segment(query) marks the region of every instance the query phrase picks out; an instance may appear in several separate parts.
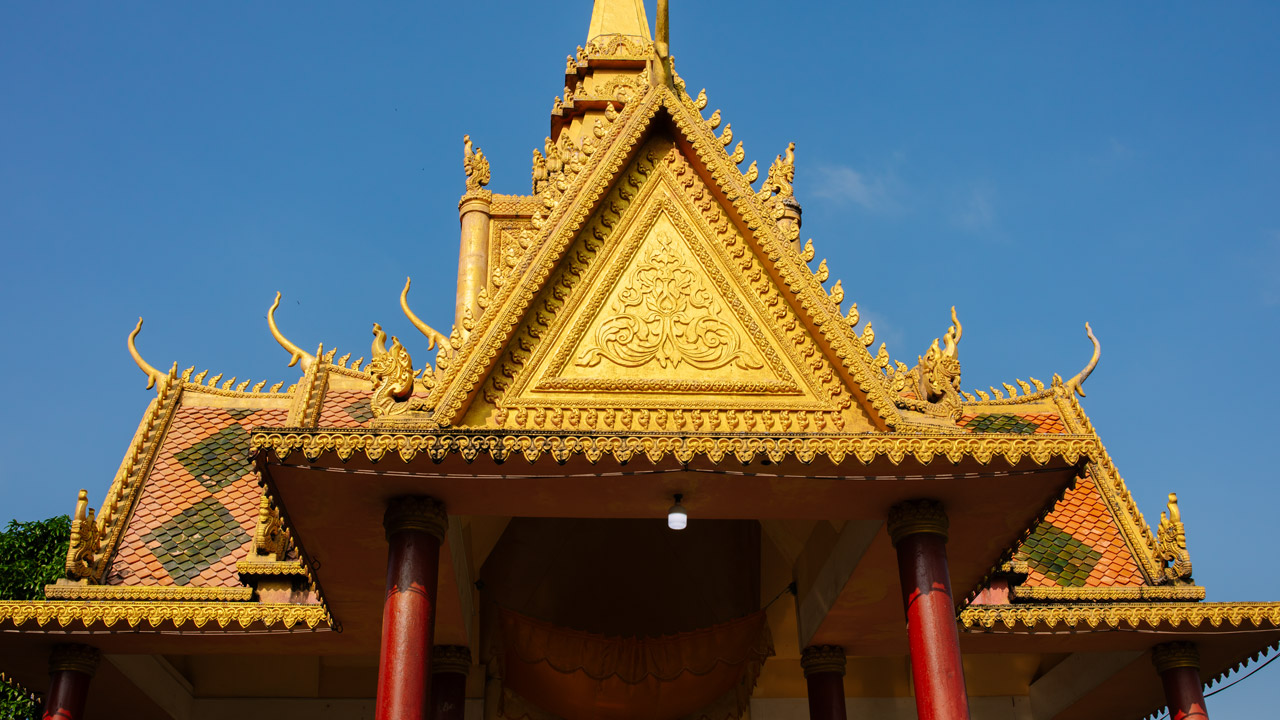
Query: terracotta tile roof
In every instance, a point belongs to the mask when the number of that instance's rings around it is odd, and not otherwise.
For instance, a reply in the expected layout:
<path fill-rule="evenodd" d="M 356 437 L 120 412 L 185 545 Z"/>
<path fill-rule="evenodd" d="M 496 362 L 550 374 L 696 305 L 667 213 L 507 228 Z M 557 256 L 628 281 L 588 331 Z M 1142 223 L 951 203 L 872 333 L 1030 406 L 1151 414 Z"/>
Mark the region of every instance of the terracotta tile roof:
<path fill-rule="evenodd" d="M 960 427 L 971 432 L 980 433 L 1052 434 L 1065 434 L 1067 430 L 1065 424 L 1057 413 L 969 413 L 962 416 L 959 423 Z"/>
<path fill-rule="evenodd" d="M 287 410 L 183 407 L 177 411 L 123 537 L 106 582 L 115 585 L 239 586 L 235 564 L 250 552 L 260 494 L 257 474 L 252 471 L 248 431 L 255 425 L 281 425 L 287 420 Z"/>
<path fill-rule="evenodd" d="M 1091 587 L 1144 584 L 1144 580 L 1131 552 L 1121 536 L 1115 521 L 1104 504 L 1092 479 L 1086 476 L 1060 500 L 1053 510 L 1018 549 L 1016 559 L 1026 561 L 1032 569 L 1025 584 L 1029 586 Z"/>
<path fill-rule="evenodd" d="M 337 428 L 362 427 L 368 426 L 373 416 L 370 404 L 371 392 L 364 390 L 327 391 L 322 405 L 319 420 L 319 427 Z"/>

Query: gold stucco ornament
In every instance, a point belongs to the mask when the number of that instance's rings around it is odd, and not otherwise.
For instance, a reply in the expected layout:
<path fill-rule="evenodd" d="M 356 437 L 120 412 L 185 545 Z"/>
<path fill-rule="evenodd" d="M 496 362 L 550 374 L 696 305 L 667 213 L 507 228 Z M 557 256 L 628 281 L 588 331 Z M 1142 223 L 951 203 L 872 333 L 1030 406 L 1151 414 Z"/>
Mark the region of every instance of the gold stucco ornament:
<path fill-rule="evenodd" d="M 464 135 L 464 169 L 466 176 L 467 192 L 479 191 L 490 182 L 490 169 L 488 160 L 479 148 L 474 148 L 469 135 Z"/>
<path fill-rule="evenodd" d="M 1186 535 L 1176 494 L 1171 492 L 1168 497 L 1167 511 L 1161 513 L 1161 517 L 1156 533 L 1154 548 L 1157 559 L 1166 565 L 1163 570 L 1163 582 L 1190 581 L 1192 570 L 1192 566 L 1186 544 Z"/>
<path fill-rule="evenodd" d="M 367 369 L 375 381 L 375 387 L 370 399 L 371 407 L 375 417 L 393 416 L 405 413 L 409 408 L 408 401 L 413 391 L 415 377 L 410 356 L 397 338 L 391 337 L 392 345 L 388 350 L 386 343 L 387 335 L 376 322 L 373 326 L 374 340 L 372 344 L 372 358 Z"/>

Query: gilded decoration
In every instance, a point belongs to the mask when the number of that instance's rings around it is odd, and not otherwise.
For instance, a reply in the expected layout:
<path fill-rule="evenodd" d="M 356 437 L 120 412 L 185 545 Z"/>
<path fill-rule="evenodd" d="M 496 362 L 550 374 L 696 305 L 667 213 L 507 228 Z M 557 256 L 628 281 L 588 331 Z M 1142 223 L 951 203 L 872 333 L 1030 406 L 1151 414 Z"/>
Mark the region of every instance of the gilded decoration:
<path fill-rule="evenodd" d="M 408 531 L 418 531 L 428 533 L 439 541 L 443 541 L 448 525 L 448 516 L 444 505 L 436 499 L 425 496 L 402 496 L 389 501 L 384 516 L 384 528 L 388 539 L 396 533 Z"/>
<path fill-rule="evenodd" d="M 386 346 L 387 335 L 376 322 L 373 327 L 372 359 L 368 368 L 375 384 L 370 403 L 375 417 L 386 417 L 404 414 L 409 408 L 409 398 L 413 393 L 415 377 L 410 356 L 397 338 L 392 337 L 392 345 L 389 350 Z"/>
<path fill-rule="evenodd" d="M 1176 494 L 1171 492 L 1168 497 L 1167 512 L 1162 512 L 1155 539 L 1155 551 L 1157 559 L 1167 565 L 1163 569 L 1163 580 L 1171 583 L 1191 580 L 1192 566 L 1186 544 L 1185 528 L 1182 522 Z"/>
<path fill-rule="evenodd" d="M 374 463 L 395 455 L 407 463 L 420 456 L 439 462 L 450 455 L 458 455 L 469 462 L 484 453 L 498 462 L 522 456 L 531 463 L 548 454 L 559 463 L 580 455 L 593 464 L 608 456 L 622 464 L 643 457 L 655 463 L 670 455 L 683 463 L 702 456 L 715 463 L 733 459 L 745 465 L 761 458 L 776 463 L 792 457 L 809 464 L 821 456 L 838 465 L 848 457 L 868 465 L 881 456 L 898 465 L 909 457 L 924 465 L 940 457 L 955 463 L 971 457 L 985 464 L 999 457 L 1012 466 L 1027 457 L 1041 466 L 1055 459 L 1071 464 L 1101 453 L 1101 446 L 1094 438 L 1065 436 L 1003 436 L 999 435 L 907 436 L 890 434 L 842 436 L 761 437 L 730 434 L 719 436 L 683 435 L 618 435 L 506 434 L 499 436 L 471 433 L 424 432 L 431 426 L 389 432 L 322 432 L 302 433 L 281 429 L 262 428 L 251 433 L 254 451 L 268 450 L 283 463 L 296 452 L 312 461 L 329 452 L 346 461 L 358 452 Z M 648 420 L 656 427 L 659 413 L 651 413 Z"/>
<path fill-rule="evenodd" d="M 1204 603 L 1184 602 L 1165 604 L 1146 602 L 1126 603 L 1093 603 L 1082 605 L 1053 604 L 1049 605 L 978 605 L 967 607 L 960 612 L 959 619 L 963 629 L 982 631 L 1026 631 L 1046 627 L 1050 629 L 1101 630 L 1144 630 L 1242 628 L 1280 628 L 1280 603 Z"/>
<path fill-rule="evenodd" d="M 435 419 L 444 426 L 463 421 L 468 399 L 490 373 L 506 347 L 520 347 L 513 333 L 522 318 L 530 316 L 530 307 L 566 254 L 574 238 L 584 229 L 589 214 L 622 171 L 622 163 L 649 130 L 659 109 L 664 109 L 682 135 L 691 143 L 694 155 L 733 204 L 725 207 L 738 219 L 729 222 L 752 229 L 747 247 L 783 282 L 788 303 L 811 319 L 805 323 L 819 332 L 819 342 L 839 363 L 834 370 L 860 392 L 873 409 L 873 422 L 882 427 L 897 424 L 899 416 L 880 374 L 834 300 L 803 264 L 790 240 L 782 237 L 776 224 L 701 116 L 691 98 L 664 87 L 656 87 L 624 109 L 608 127 L 592 153 L 567 154 L 579 167 L 567 166 L 553 174 L 548 154 L 548 178 L 558 175 L 563 179 L 548 183 L 545 217 L 536 214 L 532 220 L 533 232 L 521 240 L 525 253 L 511 266 L 490 304 L 498 310 L 485 313 L 478 321 L 469 346 L 444 375 L 426 404 L 436 408 Z M 496 402 L 503 392 L 490 389 L 478 396 Z M 566 133 L 555 143 L 548 142 L 548 148 L 566 146 Z M 486 425 L 502 415 L 485 413 Z M 560 198 L 572 198 L 572 203 L 562 203 Z M 512 413 L 500 418 L 509 423 Z"/>
<path fill-rule="evenodd" d="M 490 182 L 490 168 L 488 160 L 479 148 L 474 148 L 469 135 L 464 135 L 464 169 L 466 177 L 466 186 L 468 193 L 479 192 Z"/>
<path fill-rule="evenodd" d="M 245 602 L 75 601 L 48 600 L 44 601 L 0 601 L 0 625 L 21 628 L 32 624 L 35 628 L 58 629 L 125 629 L 144 630 L 168 627 L 193 630 L 271 628 L 280 626 L 287 631 L 296 627 L 314 630 L 322 626 L 332 626 L 332 621 L 325 607 L 320 605 L 274 604 Z"/>
<path fill-rule="evenodd" d="M 205 587 L 172 585 L 158 586 L 88 585 L 69 584 L 45 586 L 45 598 L 51 600 L 138 601 L 186 601 L 190 602 L 209 601 L 244 602 L 252 599 L 253 587 Z"/>
<path fill-rule="evenodd" d="M 1151 586 L 1147 585 L 1127 586 L 1074 587 L 1041 586 L 1031 587 L 1018 585 L 1010 588 L 1010 598 L 1013 603 L 1080 602 L 1196 602 L 1204 600 L 1206 592 L 1204 587 L 1186 585 L 1168 586 Z"/>
<path fill-rule="evenodd" d="M 730 366 L 743 370 L 759 369 L 764 365 L 742 346 L 741 336 L 732 326 L 720 319 L 722 306 L 708 290 L 702 278 L 676 250 L 670 234 L 658 235 L 657 245 L 630 272 L 625 284 L 610 306 L 610 316 L 596 330 L 594 343 L 579 354 L 574 364 L 594 368 L 603 358 L 623 367 L 641 367 L 654 362 L 663 369 L 678 370 L 682 362 L 700 370 L 710 370 Z"/>

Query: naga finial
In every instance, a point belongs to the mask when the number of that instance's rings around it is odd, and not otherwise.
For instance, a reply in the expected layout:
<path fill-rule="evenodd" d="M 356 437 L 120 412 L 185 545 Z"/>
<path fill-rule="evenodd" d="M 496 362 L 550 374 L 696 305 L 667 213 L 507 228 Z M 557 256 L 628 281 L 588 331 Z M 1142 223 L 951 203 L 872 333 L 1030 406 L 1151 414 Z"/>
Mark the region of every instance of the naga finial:
<path fill-rule="evenodd" d="M 406 282 L 400 297 L 400 303 L 403 311 L 411 322 L 429 340 L 428 350 L 434 349 L 437 345 L 447 353 L 453 353 L 453 348 L 447 337 L 424 322 L 411 310 L 407 302 L 407 296 L 411 283 L 411 278 L 407 277 Z"/>
<path fill-rule="evenodd" d="M 474 148 L 469 135 L 464 135 L 464 169 L 466 176 L 467 192 L 478 191 L 490 182 L 490 170 L 489 163 L 479 148 Z"/>
<path fill-rule="evenodd" d="M 1065 383 L 1065 387 L 1070 391 L 1075 391 L 1081 398 L 1086 396 L 1082 389 L 1083 383 L 1090 375 L 1096 367 L 1100 357 L 1100 344 L 1093 332 L 1088 322 L 1085 322 L 1086 332 L 1094 347 L 1094 349 L 1091 359 L 1084 369 Z"/>
<path fill-rule="evenodd" d="M 127 340 L 127 344 L 130 354 L 138 366 L 148 377 L 147 389 L 149 390 L 153 388 L 158 380 L 165 378 L 165 374 L 159 371 L 144 360 L 137 349 L 135 344 L 135 340 L 143 325 L 143 318 L 139 317 L 138 322 L 135 328 L 129 335 Z"/>
<path fill-rule="evenodd" d="M 957 358 L 957 353 L 958 343 L 962 336 L 963 329 L 961 324 L 958 319 L 955 306 L 951 306 L 951 313 L 952 325 L 943 337 L 944 347 L 943 354 L 948 357 L 953 358 Z"/>
<path fill-rule="evenodd" d="M 1185 527 L 1182 521 L 1176 493 L 1169 493 L 1167 507 L 1167 512 L 1162 512 L 1153 547 L 1156 558 L 1164 565 L 1162 582 L 1183 582 L 1190 581 L 1192 572 L 1192 563 L 1187 549 Z"/>
<path fill-rule="evenodd" d="M 315 356 L 304 351 L 298 346 L 283 336 L 274 320 L 274 313 L 279 306 L 281 298 L 281 293 L 277 292 L 274 302 L 268 311 L 267 318 L 270 331 L 275 340 L 292 355 L 287 366 L 291 367 L 301 361 L 304 372 L 315 362 Z"/>

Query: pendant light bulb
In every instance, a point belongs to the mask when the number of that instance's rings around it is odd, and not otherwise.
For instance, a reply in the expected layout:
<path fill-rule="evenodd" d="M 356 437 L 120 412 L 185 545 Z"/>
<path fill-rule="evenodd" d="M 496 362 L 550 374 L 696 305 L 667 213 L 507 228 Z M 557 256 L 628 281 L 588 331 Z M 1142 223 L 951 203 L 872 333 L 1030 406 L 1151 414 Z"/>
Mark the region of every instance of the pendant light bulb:
<path fill-rule="evenodd" d="M 668 528 L 675 530 L 681 530 L 686 528 L 688 520 L 688 515 L 687 510 L 681 505 L 682 494 L 674 494 L 675 504 L 668 510 Z"/>

